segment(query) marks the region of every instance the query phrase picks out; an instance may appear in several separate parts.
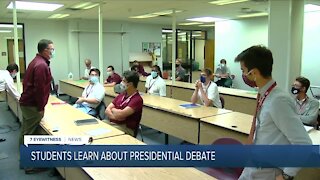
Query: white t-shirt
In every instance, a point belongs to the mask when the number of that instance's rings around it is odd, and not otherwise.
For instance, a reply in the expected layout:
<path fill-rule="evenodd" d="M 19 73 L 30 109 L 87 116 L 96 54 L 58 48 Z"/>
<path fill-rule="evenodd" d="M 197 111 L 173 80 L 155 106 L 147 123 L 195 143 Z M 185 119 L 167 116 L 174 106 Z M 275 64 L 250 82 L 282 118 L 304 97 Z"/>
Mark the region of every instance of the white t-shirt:
<path fill-rule="evenodd" d="M 90 84 L 85 88 L 82 94 L 82 97 L 87 98 L 93 98 L 100 102 L 102 101 L 105 95 L 105 90 L 103 85 L 99 83 L 93 84 L 95 85 Z M 93 108 L 95 108 L 100 104 L 90 104 L 86 102 L 83 102 L 84 105 L 87 105 Z"/>
<path fill-rule="evenodd" d="M 89 78 L 89 74 L 90 70 L 96 68 L 92 66 L 91 67 L 90 69 L 86 68 L 85 67 L 84 73 L 84 77 Z"/>
<path fill-rule="evenodd" d="M 210 81 L 206 86 L 203 82 L 202 85 L 202 87 L 209 100 L 211 100 L 213 106 L 218 108 L 222 108 L 221 102 L 220 99 L 218 90 L 218 86 L 214 82 Z M 202 96 L 200 91 L 198 91 L 198 97 L 201 101 L 203 105 L 204 103 L 203 96 Z"/>
<path fill-rule="evenodd" d="M 154 78 L 150 75 L 149 75 L 146 80 L 145 87 L 147 88 L 147 92 L 152 95 L 162 96 L 166 96 L 166 84 L 164 80 L 159 76 L 157 78 L 153 79 Z"/>
<path fill-rule="evenodd" d="M 5 91 L 5 90 L 13 95 L 19 100 L 21 96 L 21 95 L 17 90 L 15 87 L 13 79 L 10 74 L 9 71 L 5 70 L 0 70 L 0 91 Z"/>

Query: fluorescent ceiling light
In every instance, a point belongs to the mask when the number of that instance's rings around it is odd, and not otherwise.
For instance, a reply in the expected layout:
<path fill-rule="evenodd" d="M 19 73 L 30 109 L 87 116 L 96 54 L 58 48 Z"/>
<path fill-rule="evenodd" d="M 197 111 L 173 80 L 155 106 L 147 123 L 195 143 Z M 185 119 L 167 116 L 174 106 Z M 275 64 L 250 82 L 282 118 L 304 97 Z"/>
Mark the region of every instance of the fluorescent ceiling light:
<path fill-rule="evenodd" d="M 163 15 L 168 15 L 173 13 L 173 10 L 165 10 L 163 11 L 155 12 L 147 14 L 135 16 L 128 17 L 131 18 L 138 18 L 136 19 L 148 18 L 157 17 Z M 175 10 L 176 13 L 182 12 L 182 10 Z"/>
<path fill-rule="evenodd" d="M 54 14 L 48 17 L 50 19 L 59 19 L 70 16 L 70 14 Z"/>
<path fill-rule="evenodd" d="M 204 23 L 196 22 L 190 22 L 188 23 L 180 23 L 177 25 L 197 25 L 202 24 Z"/>
<path fill-rule="evenodd" d="M 44 3 L 32 2 L 16 1 L 16 9 L 23 10 L 27 10 L 44 11 L 53 11 L 63 6 L 64 5 L 60 4 Z M 9 2 L 11 3 L 6 7 L 9 9 L 13 9 L 13 2 Z"/>
<path fill-rule="evenodd" d="M 304 11 L 307 12 L 320 11 L 320 6 L 312 4 L 306 4 L 304 7 Z"/>
<path fill-rule="evenodd" d="M 160 16 L 159 15 L 151 14 L 144 14 L 146 15 L 132 16 L 128 18 L 140 19 L 149 18 Z"/>
<path fill-rule="evenodd" d="M 14 25 L 12 24 L 0 24 L 0 28 L 14 28 Z M 17 25 L 17 28 L 22 28 L 22 25 Z"/>
<path fill-rule="evenodd" d="M 192 34 L 192 37 L 199 37 L 203 35 L 200 34 Z"/>
<path fill-rule="evenodd" d="M 213 17 L 197 17 L 199 18 L 195 18 L 185 19 L 189 21 L 206 22 L 212 22 L 221 21 L 225 20 L 225 19 Z"/>
<path fill-rule="evenodd" d="M 221 5 L 225 5 L 237 3 L 240 3 L 245 2 L 250 0 L 216 0 L 214 1 L 209 2 L 210 4 Z"/>
<path fill-rule="evenodd" d="M 264 16 L 268 16 L 268 13 L 266 12 L 261 12 L 259 13 L 255 13 L 249 14 L 239 15 L 236 17 L 242 18 L 255 17 Z"/>
<path fill-rule="evenodd" d="M 216 25 L 214 24 L 205 24 L 201 25 L 198 26 L 202 27 L 212 27 Z"/>
<path fill-rule="evenodd" d="M 0 33 L 11 33 L 11 30 L 0 30 Z"/>
<path fill-rule="evenodd" d="M 99 3 L 87 2 L 83 2 L 85 3 L 80 3 L 73 6 L 70 8 L 77 9 L 87 9 L 85 10 L 90 9 L 99 5 Z"/>
<path fill-rule="evenodd" d="M 162 32 L 165 33 L 172 33 L 172 30 L 163 29 Z"/>

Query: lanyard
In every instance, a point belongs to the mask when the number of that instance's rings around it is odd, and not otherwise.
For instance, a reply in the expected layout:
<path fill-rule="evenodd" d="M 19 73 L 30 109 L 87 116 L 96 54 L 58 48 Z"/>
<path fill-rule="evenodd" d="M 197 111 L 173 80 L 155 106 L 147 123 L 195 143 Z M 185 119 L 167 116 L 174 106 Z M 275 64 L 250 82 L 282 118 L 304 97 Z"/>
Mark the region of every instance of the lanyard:
<path fill-rule="evenodd" d="M 249 139 L 249 144 L 252 144 L 253 142 L 253 140 L 256 128 L 256 121 L 258 112 L 260 111 L 263 104 L 266 98 L 277 84 L 276 83 L 275 81 L 267 90 L 264 94 L 260 100 L 260 95 L 258 92 L 257 98 L 257 102 L 256 109 L 253 120 L 249 136 L 248 141 Z"/>
<path fill-rule="evenodd" d="M 93 85 L 89 85 L 87 88 L 85 94 L 86 92 L 86 98 L 89 96 L 93 89 Z M 91 86 L 90 91 L 88 93 L 89 86 Z"/>
<path fill-rule="evenodd" d="M 155 83 L 158 79 L 154 79 L 153 83 L 149 86 L 148 90 L 150 90 Z"/>
<path fill-rule="evenodd" d="M 121 107 L 125 104 L 130 102 L 131 98 L 139 92 L 136 92 L 130 96 L 126 99 L 125 98 L 125 94 L 123 97 L 121 101 L 120 106 Z"/>
<path fill-rule="evenodd" d="M 205 92 L 208 97 L 208 90 L 211 84 L 211 81 L 210 81 L 207 87 Z"/>

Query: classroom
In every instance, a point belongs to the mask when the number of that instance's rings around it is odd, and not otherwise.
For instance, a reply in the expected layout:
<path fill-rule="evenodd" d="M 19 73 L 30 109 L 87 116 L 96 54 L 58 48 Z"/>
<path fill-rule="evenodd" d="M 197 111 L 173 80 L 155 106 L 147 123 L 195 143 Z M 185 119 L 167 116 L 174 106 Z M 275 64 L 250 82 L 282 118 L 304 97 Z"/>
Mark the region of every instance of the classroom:
<path fill-rule="evenodd" d="M 319 59 L 320 23 L 320 0 L 137 0 L 1 0 L 0 5 L 0 179 L 171 179 L 270 179 L 271 175 L 254 178 L 253 174 L 248 175 L 247 167 L 240 170 L 234 168 L 227 172 L 214 168 L 180 167 L 56 167 L 45 170 L 21 167 L 19 146 L 26 142 L 24 135 L 43 135 L 44 140 L 50 140 L 50 136 L 69 136 L 76 143 L 78 136 L 89 137 L 90 145 L 176 145 L 187 146 L 227 144 L 251 144 L 262 145 L 297 144 L 320 145 L 320 105 Z M 303 167 L 294 172 L 285 168 L 270 168 L 276 175 L 273 179 L 320 179 L 320 167 Z M 37 108 L 41 117 L 32 132 L 27 132 L 28 107 Z M 217 157 L 214 151 L 186 152 L 188 160 L 199 161 Z M 93 160 L 98 157 L 95 151 L 80 151 L 74 156 L 79 160 Z M 108 158 L 125 159 L 127 151 L 114 152 Z M 45 159 L 52 155 L 40 151 L 31 156 L 35 159 Z M 143 158 L 152 159 L 151 154 L 135 154 L 136 159 Z M 45 70 L 36 72 L 38 64 L 46 64 Z M 183 159 L 179 154 L 172 152 L 171 158 Z"/>

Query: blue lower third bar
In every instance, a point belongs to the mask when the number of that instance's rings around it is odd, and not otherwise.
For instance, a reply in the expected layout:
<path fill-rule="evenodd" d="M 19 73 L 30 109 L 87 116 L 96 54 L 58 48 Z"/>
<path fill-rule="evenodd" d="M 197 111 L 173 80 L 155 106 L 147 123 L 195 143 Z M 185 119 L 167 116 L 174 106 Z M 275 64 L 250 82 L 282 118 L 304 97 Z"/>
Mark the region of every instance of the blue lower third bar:
<path fill-rule="evenodd" d="M 59 145 L 30 145 L 27 147 L 21 144 L 20 149 L 20 163 L 22 167 L 222 167 L 313 167 L 320 167 L 320 146 L 310 145 L 85 145 L 81 146 Z"/>

